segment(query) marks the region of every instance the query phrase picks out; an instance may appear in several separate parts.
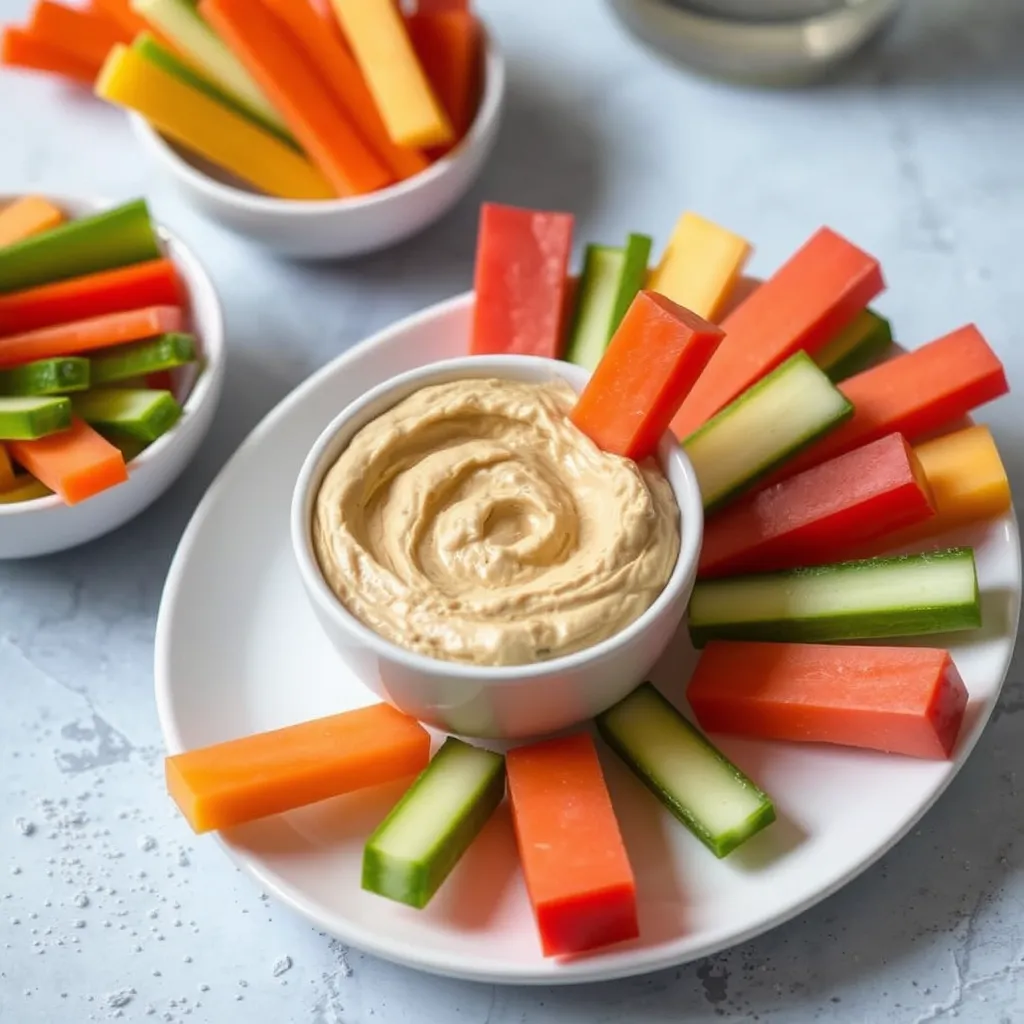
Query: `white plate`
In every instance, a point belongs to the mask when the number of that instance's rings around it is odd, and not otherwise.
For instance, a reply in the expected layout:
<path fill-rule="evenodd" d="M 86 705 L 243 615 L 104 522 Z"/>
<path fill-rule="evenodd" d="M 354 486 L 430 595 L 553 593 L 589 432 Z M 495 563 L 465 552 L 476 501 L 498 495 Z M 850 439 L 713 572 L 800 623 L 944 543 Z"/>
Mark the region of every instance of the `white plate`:
<path fill-rule="evenodd" d="M 360 891 L 361 845 L 398 793 L 372 792 L 336 800 L 233 831 L 222 838 L 230 855 L 270 893 L 346 943 L 418 969 L 482 981 L 518 983 L 582 982 L 634 975 L 691 960 L 750 938 L 792 917 L 854 878 L 905 834 L 947 786 L 972 749 L 994 706 L 1011 658 L 1021 592 L 1019 540 L 1015 519 L 1011 515 L 955 538 L 975 546 L 984 604 L 984 629 L 948 640 L 971 695 L 967 720 L 954 762 L 933 762 L 834 748 L 722 739 L 722 748 L 774 796 L 781 820 L 723 862 L 717 861 L 661 808 L 613 758 L 607 758 L 608 779 L 638 881 L 641 939 L 569 962 L 542 959 L 517 862 L 509 816 L 501 809 L 426 910 L 419 913 Z M 465 354 L 472 297 L 464 295 L 400 323 L 335 360 L 292 393 L 256 428 L 213 484 L 183 538 L 166 583 L 157 626 L 155 675 L 160 720 L 171 753 L 370 703 L 371 694 L 351 675 L 322 636 L 301 588 L 289 545 L 289 505 L 293 482 L 306 452 L 326 424 L 345 404 L 389 376 L 438 359 Z M 693 655 L 683 631 L 654 678 L 671 697 L 680 696 Z"/>

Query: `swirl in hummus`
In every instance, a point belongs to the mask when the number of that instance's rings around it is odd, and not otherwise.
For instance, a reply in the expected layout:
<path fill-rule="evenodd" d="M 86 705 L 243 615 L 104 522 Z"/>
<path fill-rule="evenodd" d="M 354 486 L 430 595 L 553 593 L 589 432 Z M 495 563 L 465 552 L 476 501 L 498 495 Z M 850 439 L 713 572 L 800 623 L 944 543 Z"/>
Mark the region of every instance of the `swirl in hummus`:
<path fill-rule="evenodd" d="M 495 379 L 469 379 L 424 387 L 363 427 L 327 472 L 317 495 L 313 517 L 314 547 L 323 576 L 348 611 L 381 636 L 402 647 L 438 659 L 486 665 L 520 665 L 553 658 L 591 646 L 625 628 L 652 604 L 673 572 L 679 549 L 679 512 L 671 487 L 653 460 L 643 465 L 601 451 L 567 419 L 576 395 L 565 382 L 530 383 Z"/>

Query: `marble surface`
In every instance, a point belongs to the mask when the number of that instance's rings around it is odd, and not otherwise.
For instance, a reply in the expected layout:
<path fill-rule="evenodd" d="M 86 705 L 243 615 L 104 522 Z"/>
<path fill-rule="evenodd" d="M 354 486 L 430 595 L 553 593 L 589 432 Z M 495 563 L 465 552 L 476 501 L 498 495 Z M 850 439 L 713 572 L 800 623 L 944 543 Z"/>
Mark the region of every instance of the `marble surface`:
<path fill-rule="evenodd" d="M 825 221 L 882 257 L 891 289 L 878 305 L 912 345 L 975 319 L 1005 360 L 1015 387 L 1024 388 L 1019 229 L 1024 220 L 1024 128 L 1020 119 L 1024 12 L 1016 0 L 914 2 L 884 45 L 827 87 L 801 92 L 750 92 L 694 79 L 668 68 L 623 35 L 601 2 L 481 0 L 510 60 L 511 86 L 506 126 L 480 186 L 445 221 L 399 249 L 354 263 L 310 267 L 278 263 L 201 220 L 151 177 L 120 113 L 45 80 L 0 74 L 0 191 L 36 189 L 127 198 L 145 191 L 161 218 L 200 248 L 226 303 L 231 352 L 225 398 L 206 449 L 173 490 L 143 519 L 88 547 L 48 559 L 0 565 L 0 1019 L 11 1024 L 74 1024 L 105 1019 L 314 1024 L 641 1022 L 741 1020 L 902 1024 L 960 1020 L 1008 1024 L 1024 1019 L 1024 857 L 1018 788 L 1024 768 L 1024 664 L 1017 658 L 998 713 L 963 772 L 917 829 L 879 864 L 837 895 L 771 934 L 708 960 L 633 981 L 564 990 L 519 990 L 432 979 L 346 950 L 267 901 L 233 869 L 215 842 L 194 842 L 162 793 L 158 729 L 152 696 L 152 638 L 163 577 L 191 510 L 221 464 L 260 417 L 309 372 L 379 326 L 469 285 L 477 203 L 490 198 L 575 211 L 580 239 L 615 239 L 631 228 L 664 238 L 681 207 L 697 208 L 759 242 L 753 269 L 769 269 Z M 1024 485 L 1024 422 L 1015 397 L 987 410 L 1021 499 Z M 0 22 L 23 16 L 28 0 L 0 0 Z"/>

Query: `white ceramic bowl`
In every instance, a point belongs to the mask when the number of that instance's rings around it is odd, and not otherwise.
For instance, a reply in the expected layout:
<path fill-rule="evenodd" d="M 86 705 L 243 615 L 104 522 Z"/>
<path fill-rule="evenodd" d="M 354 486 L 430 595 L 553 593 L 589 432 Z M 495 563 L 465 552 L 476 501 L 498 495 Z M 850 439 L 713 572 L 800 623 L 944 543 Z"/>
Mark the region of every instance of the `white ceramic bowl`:
<path fill-rule="evenodd" d="M 231 231 L 284 256 L 305 259 L 343 258 L 373 252 L 401 242 L 440 218 L 469 190 L 493 148 L 504 104 L 505 86 L 505 62 L 491 35 L 485 32 L 484 75 L 480 104 L 473 124 L 458 146 L 418 175 L 366 196 L 322 201 L 285 200 L 257 193 L 161 137 L 140 115 L 130 114 L 133 129 L 154 164 L 198 210 Z"/>
<path fill-rule="evenodd" d="M 64 504 L 59 497 L 50 496 L 22 503 L 0 505 L 0 559 L 15 559 L 49 554 L 82 544 L 114 530 L 137 515 L 165 491 L 192 458 L 209 429 L 222 389 L 225 364 L 222 311 L 215 289 L 204 268 L 182 242 L 159 226 L 157 231 L 166 254 L 174 261 L 187 294 L 186 328 L 196 334 L 204 367 L 197 377 L 190 367 L 173 375 L 178 397 L 187 391 L 181 418 L 176 425 L 128 464 L 129 480 L 71 507 Z M 50 196 L 70 217 L 81 217 L 114 205 L 111 201 Z M 0 208 L 15 196 L 0 196 Z"/>
<path fill-rule="evenodd" d="M 665 435 L 657 454 L 677 499 L 681 517 L 681 544 L 676 566 L 663 592 L 643 615 L 619 633 L 591 648 L 552 660 L 527 665 L 494 667 L 448 662 L 410 652 L 380 637 L 347 611 L 324 580 L 313 549 L 311 527 L 316 495 L 325 473 L 360 428 L 422 386 L 480 376 L 544 382 L 560 376 L 579 392 L 589 375 L 584 370 L 564 362 L 524 356 L 479 356 L 443 361 L 393 377 L 344 409 L 323 432 L 304 461 L 294 491 L 291 516 L 292 543 L 303 583 L 321 625 L 337 650 L 369 688 L 404 712 L 438 728 L 463 735 L 503 739 L 544 735 L 588 720 L 618 701 L 644 680 L 678 628 L 692 589 L 702 540 L 703 518 L 699 488 L 692 466 L 673 436 Z"/>

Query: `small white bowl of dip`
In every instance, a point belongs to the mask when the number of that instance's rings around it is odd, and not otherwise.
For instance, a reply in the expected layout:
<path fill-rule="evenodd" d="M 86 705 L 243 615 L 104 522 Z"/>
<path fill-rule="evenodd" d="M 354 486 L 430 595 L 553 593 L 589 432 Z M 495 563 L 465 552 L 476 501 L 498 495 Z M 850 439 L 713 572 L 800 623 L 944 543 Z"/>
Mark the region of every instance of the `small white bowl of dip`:
<path fill-rule="evenodd" d="M 318 497 L 325 477 L 361 429 L 410 396 L 428 386 L 470 379 L 499 379 L 539 383 L 562 379 L 578 393 L 589 379 L 587 371 L 566 362 L 523 356 L 474 356 L 435 363 L 392 378 L 348 406 L 326 428 L 308 454 L 295 485 L 291 514 L 292 544 L 302 581 L 318 620 L 336 650 L 369 689 L 400 710 L 432 726 L 461 735 L 495 739 L 518 739 L 548 734 L 589 720 L 621 699 L 646 678 L 680 626 L 694 583 L 703 533 L 702 501 L 694 470 L 675 438 L 668 433 L 661 441 L 657 455 L 660 470 L 670 486 L 679 514 L 679 551 L 667 581 L 648 608 L 606 639 L 570 653 L 524 664 L 480 664 L 431 656 L 388 640 L 350 612 L 325 577 L 313 536 Z"/>

